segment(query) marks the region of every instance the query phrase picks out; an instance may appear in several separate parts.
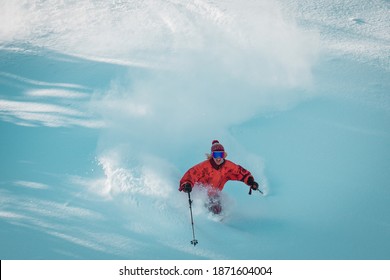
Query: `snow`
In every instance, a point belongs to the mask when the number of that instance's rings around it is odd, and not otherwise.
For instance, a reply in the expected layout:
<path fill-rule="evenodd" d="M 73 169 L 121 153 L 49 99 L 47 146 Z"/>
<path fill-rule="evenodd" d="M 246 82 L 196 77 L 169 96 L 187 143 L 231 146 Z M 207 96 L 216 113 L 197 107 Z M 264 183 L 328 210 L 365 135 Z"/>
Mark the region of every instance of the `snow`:
<path fill-rule="evenodd" d="M 390 156 L 389 1 L 299 1 L 291 0 L 269 1 L 161 1 L 78 1 L 72 4 L 59 1 L 7 1 L 0 2 L 0 168 L 0 259 L 341 259 L 390 259 L 390 191 L 388 187 Z M 248 196 L 248 187 L 240 182 L 228 182 L 223 192 L 225 218 L 221 220 L 209 214 L 202 205 L 206 195 L 200 191 L 192 192 L 196 246 L 191 245 L 192 232 L 187 194 L 178 192 L 178 181 L 188 168 L 203 160 L 215 138 L 225 146 L 229 159 L 249 169 L 268 195 L 262 197 L 257 191 Z"/>

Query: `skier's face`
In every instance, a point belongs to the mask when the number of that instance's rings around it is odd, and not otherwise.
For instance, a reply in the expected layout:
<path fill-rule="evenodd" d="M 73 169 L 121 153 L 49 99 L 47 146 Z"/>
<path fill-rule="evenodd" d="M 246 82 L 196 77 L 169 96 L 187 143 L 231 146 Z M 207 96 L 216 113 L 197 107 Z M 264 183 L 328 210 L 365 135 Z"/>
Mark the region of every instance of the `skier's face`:
<path fill-rule="evenodd" d="M 222 151 L 216 151 L 212 153 L 213 158 L 214 162 L 218 165 L 222 164 L 224 160 L 223 157 L 224 159 L 224 154 L 226 154 Z"/>
<path fill-rule="evenodd" d="M 218 165 L 222 164 L 224 160 L 223 158 L 213 158 L 214 162 Z"/>

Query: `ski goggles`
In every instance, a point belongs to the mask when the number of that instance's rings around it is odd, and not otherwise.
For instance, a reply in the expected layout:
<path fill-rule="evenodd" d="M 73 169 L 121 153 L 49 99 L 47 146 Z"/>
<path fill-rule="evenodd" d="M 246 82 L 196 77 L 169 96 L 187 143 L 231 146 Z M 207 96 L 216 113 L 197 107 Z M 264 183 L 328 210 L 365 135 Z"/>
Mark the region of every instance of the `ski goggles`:
<path fill-rule="evenodd" d="M 212 157 L 215 158 L 223 158 L 225 153 L 224 151 L 213 151 L 212 153 Z"/>

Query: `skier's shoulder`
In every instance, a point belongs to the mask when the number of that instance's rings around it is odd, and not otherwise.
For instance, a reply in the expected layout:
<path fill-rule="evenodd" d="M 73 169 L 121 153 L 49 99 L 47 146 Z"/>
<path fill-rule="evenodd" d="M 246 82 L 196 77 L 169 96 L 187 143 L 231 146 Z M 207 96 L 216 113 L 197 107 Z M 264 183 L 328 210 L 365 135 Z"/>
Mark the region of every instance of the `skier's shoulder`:
<path fill-rule="evenodd" d="M 235 167 L 239 166 L 239 165 L 230 160 L 225 159 L 224 161 L 224 165 L 227 167 Z"/>
<path fill-rule="evenodd" d="M 194 165 L 191 169 L 198 169 L 203 167 L 208 166 L 210 165 L 210 161 L 209 160 L 205 160 L 201 162 Z"/>
<path fill-rule="evenodd" d="M 249 172 L 242 166 L 241 165 L 229 160 L 225 160 L 224 168 L 230 170 L 230 171 L 234 171 L 238 172 L 243 173 Z"/>

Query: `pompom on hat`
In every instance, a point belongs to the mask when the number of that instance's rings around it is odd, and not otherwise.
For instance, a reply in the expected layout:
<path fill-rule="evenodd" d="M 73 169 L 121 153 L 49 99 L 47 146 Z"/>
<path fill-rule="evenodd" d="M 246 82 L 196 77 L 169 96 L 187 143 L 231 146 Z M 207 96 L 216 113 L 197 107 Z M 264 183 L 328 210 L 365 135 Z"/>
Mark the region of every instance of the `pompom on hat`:
<path fill-rule="evenodd" d="M 214 140 L 212 141 L 211 152 L 218 151 L 225 151 L 223 145 L 218 142 L 220 141 L 216 140 Z"/>

